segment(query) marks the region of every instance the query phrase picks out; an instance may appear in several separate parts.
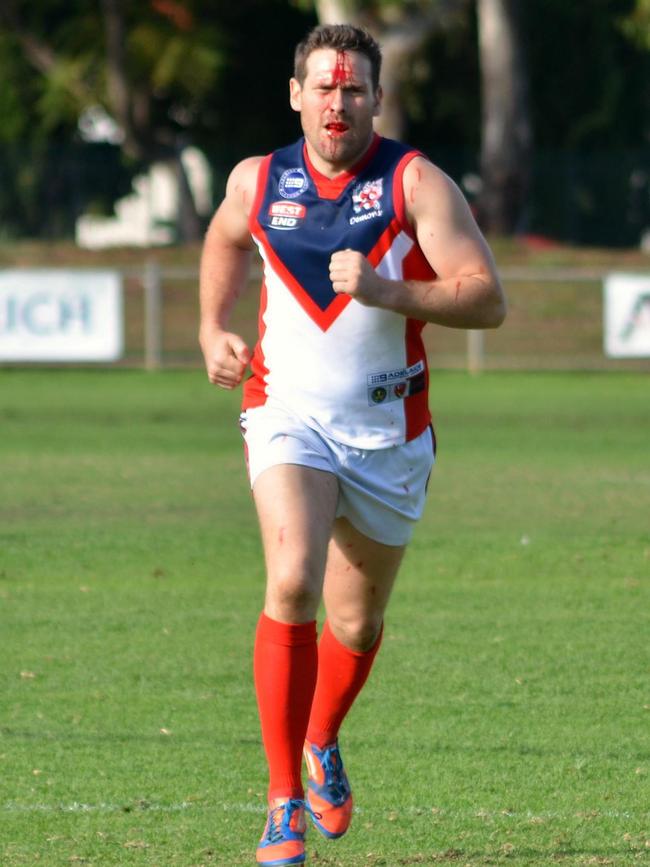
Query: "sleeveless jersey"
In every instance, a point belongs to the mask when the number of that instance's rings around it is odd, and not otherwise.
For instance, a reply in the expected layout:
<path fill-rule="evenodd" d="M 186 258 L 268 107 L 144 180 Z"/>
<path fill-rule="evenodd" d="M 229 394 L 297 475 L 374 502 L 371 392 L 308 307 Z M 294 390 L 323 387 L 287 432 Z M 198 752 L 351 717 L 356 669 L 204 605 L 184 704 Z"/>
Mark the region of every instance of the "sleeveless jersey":
<path fill-rule="evenodd" d="M 302 419 L 305 424 L 346 445 L 363 449 L 384 448 L 414 439 L 429 425 L 427 361 L 421 337 L 424 323 L 387 310 L 363 305 L 347 295 L 334 293 L 329 276 L 329 260 L 333 252 L 348 248 L 363 253 L 381 276 L 391 279 L 431 279 L 435 276 L 418 245 L 404 211 L 403 172 L 408 162 L 420 153 L 397 142 L 377 136 L 358 166 L 331 181 L 312 167 L 303 139 L 264 158 L 260 166 L 256 195 L 248 225 L 261 255 L 264 275 L 259 314 L 259 337 L 251 363 L 252 376 L 244 383 L 244 410 L 275 400 Z"/>

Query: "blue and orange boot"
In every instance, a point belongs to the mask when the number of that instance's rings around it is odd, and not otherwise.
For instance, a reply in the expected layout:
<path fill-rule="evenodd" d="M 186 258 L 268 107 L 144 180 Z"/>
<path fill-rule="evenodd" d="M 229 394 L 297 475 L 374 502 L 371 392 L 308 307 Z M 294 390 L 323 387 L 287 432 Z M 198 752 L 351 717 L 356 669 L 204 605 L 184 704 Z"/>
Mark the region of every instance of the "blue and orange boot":
<path fill-rule="evenodd" d="M 283 801 L 277 800 L 270 806 L 266 826 L 256 852 L 257 863 L 263 867 L 284 867 L 288 865 L 304 864 L 305 858 L 304 837 L 306 828 L 305 815 L 305 804 L 303 800 L 293 799 Z"/>
<path fill-rule="evenodd" d="M 308 770 L 307 806 L 316 827 L 326 838 L 333 839 L 341 837 L 348 829 L 351 821 L 353 802 L 350 786 L 343 764 L 337 742 L 320 749 L 315 745 L 306 740 L 303 751 Z"/>

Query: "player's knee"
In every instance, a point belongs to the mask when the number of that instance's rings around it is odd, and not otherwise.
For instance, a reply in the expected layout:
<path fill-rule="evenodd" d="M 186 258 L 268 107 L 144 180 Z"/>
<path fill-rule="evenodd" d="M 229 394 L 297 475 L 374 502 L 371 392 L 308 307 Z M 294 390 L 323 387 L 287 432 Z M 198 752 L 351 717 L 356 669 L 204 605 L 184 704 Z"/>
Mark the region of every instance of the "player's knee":
<path fill-rule="evenodd" d="M 339 642 L 350 649 L 357 652 L 366 652 L 373 648 L 377 641 L 381 632 L 383 617 L 369 614 L 363 614 L 355 617 L 345 618 L 329 618 L 331 630 Z"/>
<path fill-rule="evenodd" d="M 289 622 L 298 622 L 307 617 L 315 616 L 320 599 L 320 583 L 317 576 L 303 570 L 287 570 L 269 576 L 268 580 L 266 597 L 268 609 L 272 609 L 277 617 Z"/>

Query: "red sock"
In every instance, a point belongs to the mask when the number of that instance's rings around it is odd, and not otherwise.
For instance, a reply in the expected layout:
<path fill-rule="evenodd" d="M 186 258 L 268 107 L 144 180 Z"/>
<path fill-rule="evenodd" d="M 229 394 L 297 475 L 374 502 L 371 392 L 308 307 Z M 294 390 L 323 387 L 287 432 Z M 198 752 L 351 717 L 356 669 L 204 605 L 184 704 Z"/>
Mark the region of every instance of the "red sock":
<path fill-rule="evenodd" d="M 280 797 L 303 798 L 304 794 L 301 778 L 302 750 L 316 681 L 318 658 L 316 628 L 315 621 L 302 624 L 287 624 L 275 621 L 262 613 L 258 622 L 254 652 L 254 678 L 264 746 L 269 767 L 269 800 Z"/>
<path fill-rule="evenodd" d="M 383 627 L 373 647 L 366 652 L 354 651 L 341 644 L 334 636 L 326 620 L 318 648 L 318 677 L 307 732 L 307 740 L 322 749 L 336 740 L 342 722 L 367 679 L 382 639 Z"/>

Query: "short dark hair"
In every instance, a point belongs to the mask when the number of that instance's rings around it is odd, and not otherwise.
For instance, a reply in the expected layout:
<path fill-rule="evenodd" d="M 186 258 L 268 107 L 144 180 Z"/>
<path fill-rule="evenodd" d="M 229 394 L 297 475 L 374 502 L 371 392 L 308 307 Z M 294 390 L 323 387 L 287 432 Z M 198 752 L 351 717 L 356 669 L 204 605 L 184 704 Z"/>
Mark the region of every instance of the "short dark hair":
<path fill-rule="evenodd" d="M 379 85 L 382 57 L 380 46 L 370 33 L 364 29 L 348 24 L 336 24 L 332 25 L 321 25 L 313 28 L 297 46 L 295 51 L 294 68 L 294 76 L 302 86 L 306 76 L 306 61 L 310 54 L 317 49 L 330 48 L 340 51 L 356 51 L 366 56 L 370 60 L 373 87 L 376 91 Z"/>

